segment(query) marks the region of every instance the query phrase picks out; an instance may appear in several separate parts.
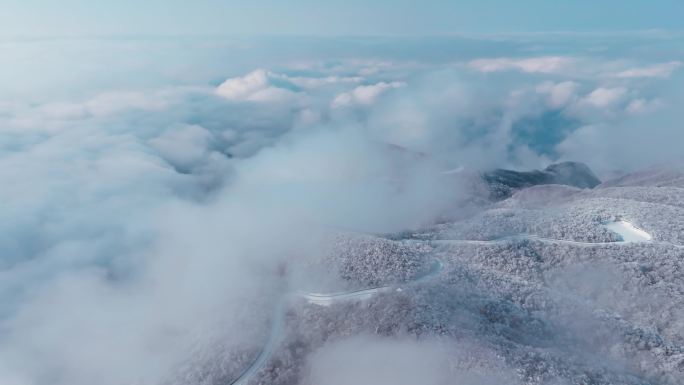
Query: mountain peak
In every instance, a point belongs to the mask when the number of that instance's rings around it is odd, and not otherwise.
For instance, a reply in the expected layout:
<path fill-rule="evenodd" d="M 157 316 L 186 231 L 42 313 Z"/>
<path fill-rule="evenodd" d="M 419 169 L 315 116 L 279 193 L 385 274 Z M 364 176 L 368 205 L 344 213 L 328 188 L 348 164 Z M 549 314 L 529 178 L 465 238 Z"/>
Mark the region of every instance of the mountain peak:
<path fill-rule="evenodd" d="M 506 199 L 512 195 L 515 191 L 532 186 L 553 184 L 566 185 L 581 188 L 593 188 L 600 184 L 601 182 L 587 165 L 577 162 L 569 162 L 554 163 L 543 170 L 521 171 L 516 171 L 504 169 L 497 169 L 483 174 L 482 177 L 489 186 L 492 198 L 496 200 Z"/>

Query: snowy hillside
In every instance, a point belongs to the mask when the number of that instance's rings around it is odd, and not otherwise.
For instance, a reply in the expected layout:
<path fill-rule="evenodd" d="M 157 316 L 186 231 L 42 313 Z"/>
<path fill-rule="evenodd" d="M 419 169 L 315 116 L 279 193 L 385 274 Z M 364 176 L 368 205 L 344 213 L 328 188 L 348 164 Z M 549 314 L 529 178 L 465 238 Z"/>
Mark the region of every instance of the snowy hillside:
<path fill-rule="evenodd" d="M 344 290 L 312 293 L 301 291 L 284 295 L 280 310 L 270 317 L 265 346 L 256 345 L 250 351 L 213 354 L 201 368 L 214 368 L 220 375 L 198 372 L 194 363 L 183 376 L 184 381 L 206 384 L 271 384 L 316 383 L 310 364 L 351 336 L 376 336 L 444 346 L 443 364 L 465 384 L 682 384 L 684 378 L 684 208 L 671 201 L 682 201 L 684 190 L 672 186 L 657 173 L 657 178 L 642 173 L 607 182 L 591 190 L 557 186 L 542 186 L 523 189 L 470 218 L 415 231 L 416 238 L 405 234 L 388 238 L 342 234 L 335 238 L 331 254 L 321 261 L 328 274 L 337 274 L 344 283 Z M 640 185 L 618 186 L 628 180 L 643 181 Z"/>

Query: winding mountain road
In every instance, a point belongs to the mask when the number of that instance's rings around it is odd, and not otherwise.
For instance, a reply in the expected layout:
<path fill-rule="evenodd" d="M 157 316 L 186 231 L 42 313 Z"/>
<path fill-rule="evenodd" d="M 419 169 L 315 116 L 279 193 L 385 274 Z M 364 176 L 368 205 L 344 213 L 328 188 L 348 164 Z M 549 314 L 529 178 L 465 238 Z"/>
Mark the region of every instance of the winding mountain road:
<path fill-rule="evenodd" d="M 300 291 L 286 295 L 277 305 L 273 313 L 269 335 L 263 347 L 254 361 L 233 381 L 227 385 L 247 385 L 259 370 L 265 366 L 281 339 L 284 327 L 285 307 L 287 301 L 294 298 L 301 298 L 312 304 L 320 306 L 330 306 L 337 302 L 353 300 L 367 300 L 379 293 L 395 291 L 402 291 L 404 287 L 424 282 L 440 274 L 444 267 L 441 261 L 435 261 L 427 272 L 406 283 L 376 287 L 358 290 L 330 293 L 317 293 Z M 520 235 L 505 237 L 493 240 L 403 240 L 403 242 L 414 243 L 426 243 L 434 245 L 483 245 L 500 244 L 518 240 L 533 240 L 553 244 L 565 244 L 583 247 L 592 247 L 612 245 L 630 245 L 636 243 L 654 243 L 665 244 L 683 249 L 684 246 L 665 242 L 654 242 L 650 234 L 627 221 L 619 220 L 605 224 L 606 228 L 620 235 L 621 240 L 614 242 L 585 242 L 555 239 L 529 235 Z"/>

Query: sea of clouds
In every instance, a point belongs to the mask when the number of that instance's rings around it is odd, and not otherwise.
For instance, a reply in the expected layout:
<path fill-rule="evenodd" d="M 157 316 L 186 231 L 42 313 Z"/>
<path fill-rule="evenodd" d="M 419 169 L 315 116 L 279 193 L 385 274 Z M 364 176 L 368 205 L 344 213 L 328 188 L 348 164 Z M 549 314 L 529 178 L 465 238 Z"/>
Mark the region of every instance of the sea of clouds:
<path fill-rule="evenodd" d="M 457 178 L 446 178 L 444 172 L 462 167 L 476 171 L 498 167 L 537 168 L 559 160 L 584 161 L 602 177 L 681 159 L 684 45 L 680 36 L 656 33 L 632 35 L 511 36 L 392 39 L 275 39 L 167 38 L 1 40 L 0 109 L 0 383 L 7 385 L 155 384 L 164 381 L 191 350 L 220 338 L 236 346 L 260 340 L 270 310 L 281 292 L 297 286 L 281 273 L 291 259 L 319 254 L 327 234 L 341 229 L 367 233 L 400 231 L 430 223 L 453 209 L 464 194 Z M 327 368 L 358 349 L 397 356 L 384 364 L 404 369 L 416 364 L 416 373 L 439 372 L 440 361 L 420 358 L 438 356 L 444 347 L 432 342 L 384 341 L 360 337 L 326 348 L 310 359 L 312 382 L 319 383 Z M 333 383 L 352 383 L 367 367 L 362 356 L 345 362 L 350 369 Z M 377 383 L 400 383 L 395 379 L 378 377 Z M 444 376 L 434 374 L 434 384 L 446 383 Z"/>

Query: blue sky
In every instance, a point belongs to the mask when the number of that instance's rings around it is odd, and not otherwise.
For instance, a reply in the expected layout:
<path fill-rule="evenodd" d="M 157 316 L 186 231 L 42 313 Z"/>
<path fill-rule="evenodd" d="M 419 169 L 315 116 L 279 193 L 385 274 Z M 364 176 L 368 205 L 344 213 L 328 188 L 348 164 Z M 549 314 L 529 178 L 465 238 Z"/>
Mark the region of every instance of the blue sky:
<path fill-rule="evenodd" d="M 236 34 L 241 35 L 270 35 L 287 34 L 321 36 L 326 35 L 363 35 L 497 33 L 548 31 L 616 31 L 652 29 L 681 30 L 683 26 L 684 2 L 677 0 L 638 1 L 634 0 L 556 0 L 522 0 L 518 1 L 474 0 L 449 1 L 385 0 L 370 1 L 352 0 L 332 0 L 324 1 L 302 0 L 285 1 L 265 0 L 242 1 L 228 0 L 200 0 L 196 1 L 160 0 L 138 1 L 128 0 L 112 1 L 66 0 L 57 2 L 45 0 L 4 0 L 0 14 L 0 36 L 120 35 Z"/>

